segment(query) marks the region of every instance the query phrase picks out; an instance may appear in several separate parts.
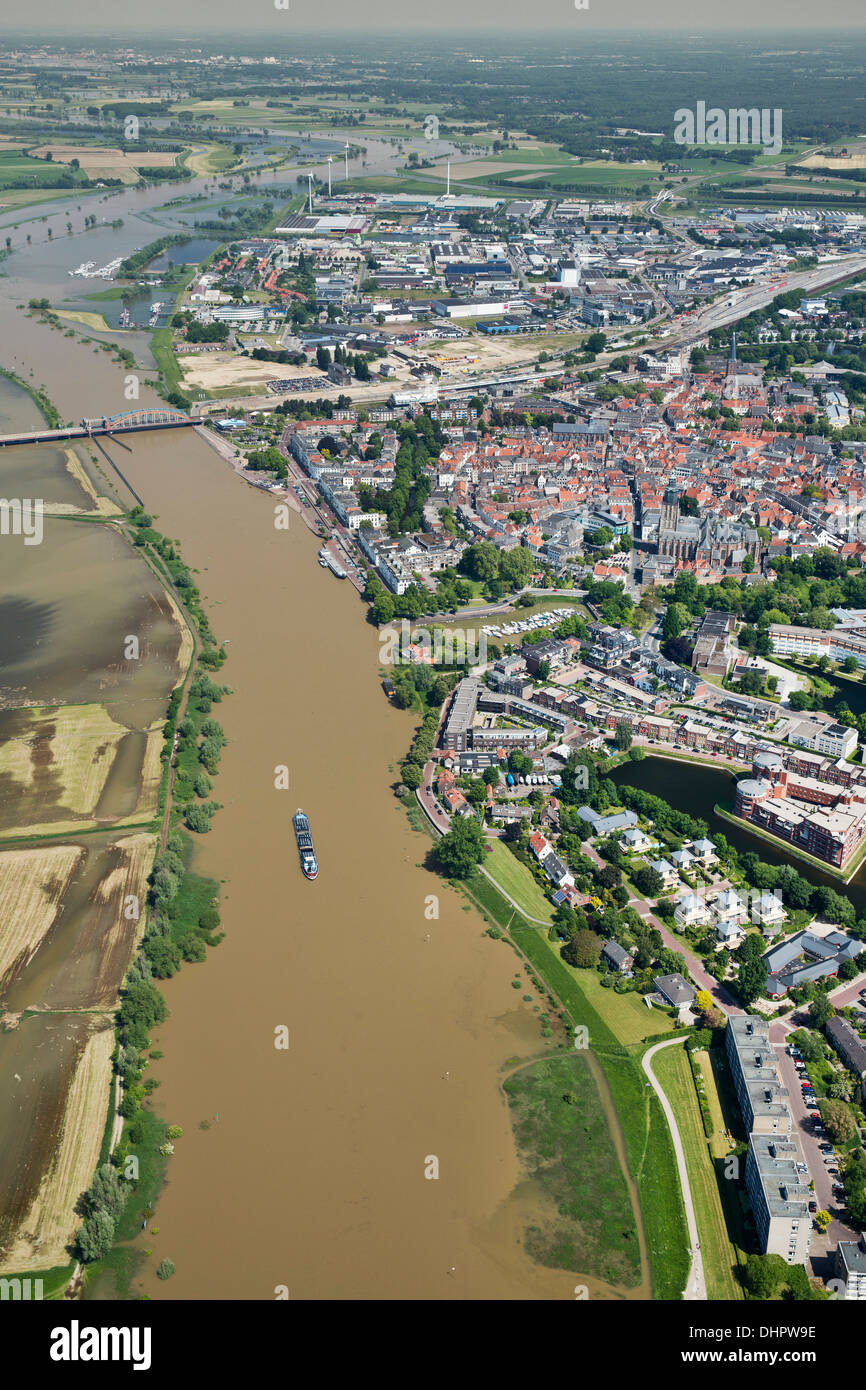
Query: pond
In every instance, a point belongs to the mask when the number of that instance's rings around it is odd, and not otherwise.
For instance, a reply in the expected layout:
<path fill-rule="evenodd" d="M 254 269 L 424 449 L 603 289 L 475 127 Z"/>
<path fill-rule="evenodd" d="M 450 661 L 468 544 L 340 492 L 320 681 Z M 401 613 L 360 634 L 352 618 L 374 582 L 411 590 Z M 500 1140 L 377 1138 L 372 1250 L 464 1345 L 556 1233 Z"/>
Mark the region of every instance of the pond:
<path fill-rule="evenodd" d="M 866 910 L 866 865 L 862 866 L 851 882 L 845 885 L 832 875 L 825 874 L 794 855 L 788 854 L 781 842 L 776 846 L 764 838 L 753 835 L 743 822 L 742 828 L 718 816 L 713 809 L 716 804 L 733 803 L 734 779 L 728 771 L 698 763 L 690 764 L 682 760 L 648 756 L 642 762 L 624 762 L 609 775 L 617 785 L 628 784 L 659 797 L 676 809 L 706 822 L 710 838 L 721 833 L 737 851 L 757 853 L 764 862 L 775 865 L 790 864 L 812 884 L 829 886 L 849 897 L 859 914 Z"/>

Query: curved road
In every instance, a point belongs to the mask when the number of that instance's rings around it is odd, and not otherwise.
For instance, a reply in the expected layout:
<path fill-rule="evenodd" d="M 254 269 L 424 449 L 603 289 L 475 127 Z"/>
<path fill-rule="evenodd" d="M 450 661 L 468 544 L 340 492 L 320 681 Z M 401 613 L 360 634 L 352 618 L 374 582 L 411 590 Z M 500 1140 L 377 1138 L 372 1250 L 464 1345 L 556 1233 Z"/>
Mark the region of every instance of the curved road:
<path fill-rule="evenodd" d="M 692 1261 L 683 1297 L 685 1301 L 707 1300 L 707 1296 L 702 1254 L 700 1250 L 696 1219 L 682 1143 L 673 1110 L 661 1086 L 657 1080 L 650 1066 L 651 1059 L 659 1050 L 675 1045 L 683 1045 L 681 1039 L 677 1038 L 654 1045 L 642 1056 L 642 1067 L 660 1101 L 668 1123 L 674 1148 L 686 1215 Z"/>

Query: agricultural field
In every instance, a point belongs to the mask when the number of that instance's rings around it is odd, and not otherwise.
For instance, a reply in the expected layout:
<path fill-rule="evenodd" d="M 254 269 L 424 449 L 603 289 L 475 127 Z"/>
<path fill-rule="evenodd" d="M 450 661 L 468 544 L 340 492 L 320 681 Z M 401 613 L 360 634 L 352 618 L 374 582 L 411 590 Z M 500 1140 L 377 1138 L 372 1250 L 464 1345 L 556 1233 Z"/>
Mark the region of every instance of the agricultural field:
<path fill-rule="evenodd" d="M 4 149 L 0 151 L 0 190 L 22 179 L 37 187 L 50 188 L 57 187 L 59 175 L 69 176 L 70 171 L 49 160 L 30 157 L 19 150 Z M 76 182 L 82 182 L 87 178 L 83 171 L 72 171 Z"/>
<path fill-rule="evenodd" d="M 0 710 L 54 704 L 102 704 L 112 720 L 130 730 L 147 731 L 163 717 L 168 697 L 189 658 L 189 632 L 179 620 L 176 604 L 116 526 L 45 517 L 43 544 L 28 551 L 17 537 L 0 549 L 0 662 L 3 668 Z M 139 658 L 126 658 L 128 636 L 138 638 Z M 28 495 L 23 482 L 15 491 L 11 472 L 5 476 L 10 495 Z M 14 450 L 19 467 L 27 450 Z M 34 553 L 38 550 L 39 564 L 25 563 Z"/>
<path fill-rule="evenodd" d="M 54 923 L 72 873 L 85 854 L 83 847 L 76 845 L 56 845 L 40 848 L 9 850 L 0 855 L 0 1000 L 8 982 L 22 973 Z"/>
<path fill-rule="evenodd" d="M 44 833 L 72 833 L 106 823 L 150 818 L 155 814 L 160 775 L 159 753 L 162 741 L 162 721 L 156 721 L 149 730 L 132 731 L 113 720 L 99 703 L 52 707 L 31 707 L 0 712 L 0 837 L 35 836 Z"/>
<path fill-rule="evenodd" d="M 109 178 L 119 178 L 125 183 L 136 183 L 140 177 L 137 171 L 139 167 L 156 168 L 174 167 L 178 155 L 169 151 L 145 151 L 130 153 L 115 147 L 65 144 L 45 144 L 33 150 L 32 154 L 35 158 L 45 161 L 47 156 L 51 155 L 50 163 L 69 165 L 75 158 L 88 178 L 95 180 Z"/>
<path fill-rule="evenodd" d="M 0 1034 L 0 1071 L 9 1082 L 0 1089 L 0 1272 L 49 1269 L 68 1262 L 68 1246 L 81 1220 L 74 1212 L 78 1199 L 90 1184 L 97 1165 L 108 1111 L 111 1081 L 111 1060 L 115 1044 L 113 1022 L 109 1015 L 64 1015 L 42 1014 L 27 1017 L 13 1030 Z"/>
<path fill-rule="evenodd" d="M 6 976 L 2 997 L 7 1025 L 32 1011 L 112 1010 L 143 927 L 147 876 L 152 865 L 157 840 L 154 834 L 139 834 L 85 837 L 69 846 L 43 846 L 28 852 L 38 857 L 31 863 L 35 880 L 43 892 L 28 899 L 33 919 L 24 918 L 24 926 L 11 920 L 12 886 L 4 896 L 6 850 L 0 856 L 0 941 L 9 933 L 19 938 L 18 959 Z M 50 855 L 57 849 L 75 852 L 76 859 L 64 884 Z M 54 911 L 54 919 L 45 926 L 49 910 Z"/>

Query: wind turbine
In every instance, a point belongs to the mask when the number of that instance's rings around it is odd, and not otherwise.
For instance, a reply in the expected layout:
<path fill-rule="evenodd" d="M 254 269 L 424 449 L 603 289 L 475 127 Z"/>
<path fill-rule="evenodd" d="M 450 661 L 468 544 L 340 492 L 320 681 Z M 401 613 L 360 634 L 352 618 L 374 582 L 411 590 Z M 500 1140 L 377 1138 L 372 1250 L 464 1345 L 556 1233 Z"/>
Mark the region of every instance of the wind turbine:
<path fill-rule="evenodd" d="M 333 162 L 333 156 L 327 156 L 328 172 L 328 196 L 331 197 L 332 190 L 331 181 L 331 166 Z"/>
<path fill-rule="evenodd" d="M 312 188 L 312 173 L 307 173 L 308 183 L 309 205 L 310 215 L 313 211 Z"/>
<path fill-rule="evenodd" d="M 349 177 L 348 172 L 348 155 L 350 147 L 348 140 L 345 145 L 345 174 L 346 180 L 347 182 Z"/>

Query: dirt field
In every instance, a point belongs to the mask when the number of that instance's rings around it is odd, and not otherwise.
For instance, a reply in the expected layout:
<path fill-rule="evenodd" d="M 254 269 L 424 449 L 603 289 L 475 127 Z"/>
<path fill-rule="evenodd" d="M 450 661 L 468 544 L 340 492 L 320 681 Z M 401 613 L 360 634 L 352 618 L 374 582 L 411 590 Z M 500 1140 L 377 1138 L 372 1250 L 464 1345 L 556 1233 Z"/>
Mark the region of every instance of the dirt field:
<path fill-rule="evenodd" d="M 74 450 L 70 448 L 64 450 L 67 470 L 94 504 L 95 510 L 102 515 L 120 515 L 122 510 L 116 502 L 98 493 Z"/>
<path fill-rule="evenodd" d="M 169 152 L 145 152 L 129 154 L 115 148 L 80 145 L 46 144 L 31 152 L 34 157 L 43 158 L 50 152 L 54 162 L 66 164 L 77 158 L 81 167 L 90 178 L 104 177 L 121 178 L 124 182 L 133 183 L 138 179 L 137 167 L 169 167 L 174 165 L 176 154 Z"/>
<path fill-rule="evenodd" d="M 74 1211 L 80 1195 L 90 1186 L 97 1163 L 108 1109 L 114 1033 L 110 1016 L 62 1017 L 45 1015 L 26 1019 L 18 1029 L 0 1037 L 0 1058 L 10 1082 L 0 1100 L 0 1273 L 51 1268 L 68 1262 L 67 1248 L 82 1219 Z"/>
<path fill-rule="evenodd" d="M 36 899 L 30 936 L 6 974 L 3 995 L 3 1017 L 7 1026 L 26 1023 L 28 1013 L 46 1011 L 107 1010 L 113 1008 L 144 926 L 147 878 L 153 863 L 156 835 L 140 833 L 118 838 L 107 836 L 84 837 L 79 843 L 62 847 L 76 856 L 64 883 L 57 874 L 51 879 L 48 847 L 26 851 L 37 858 L 33 871 L 55 917 L 44 927 L 49 908 Z M 6 928 L 6 911 L 0 917 L 0 932 Z M 42 909 L 44 918 L 37 922 L 36 915 Z M 14 897 L 14 888 L 10 886 L 10 902 Z M 0 854 L 0 870 L 6 856 Z M 37 928 L 43 931 L 37 941 Z"/>
<path fill-rule="evenodd" d="M 86 818 L 94 811 L 117 751 L 117 745 L 127 731 L 110 719 L 100 705 L 86 705 L 44 709 L 30 709 L 18 712 L 18 718 L 6 716 L 15 730 L 0 748 L 0 785 L 7 791 L 0 824 L 13 825 L 20 833 L 26 829 L 28 817 L 15 793 L 19 788 L 34 791 L 39 801 L 59 799 L 59 811 Z"/>
<path fill-rule="evenodd" d="M 99 824 L 125 824 L 149 818 L 155 813 L 160 777 L 161 720 L 148 731 L 131 731 L 114 722 L 100 704 L 20 709 L 0 714 L 0 837 L 17 839 L 25 835 L 76 833 Z"/>
<path fill-rule="evenodd" d="M 237 387 L 247 385 L 263 386 L 267 381 L 293 375 L 310 375 L 310 369 L 296 369 L 276 363 L 259 362 L 230 353 L 209 353 L 197 355 L 188 354 L 177 359 L 184 376 L 184 383 L 206 391 L 229 387 Z M 323 376 L 323 388 L 331 385 Z"/>
<path fill-rule="evenodd" d="M 9 850 L 0 855 L 0 998 L 6 981 L 24 970 L 53 924 L 71 875 L 84 854 L 84 849 L 75 845 L 59 845 L 25 850 Z"/>

